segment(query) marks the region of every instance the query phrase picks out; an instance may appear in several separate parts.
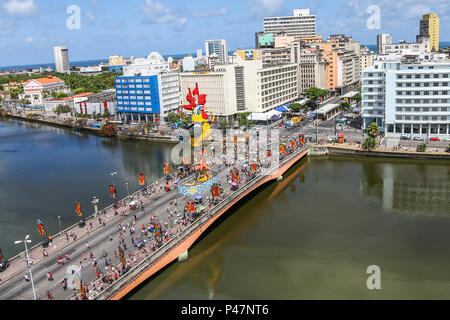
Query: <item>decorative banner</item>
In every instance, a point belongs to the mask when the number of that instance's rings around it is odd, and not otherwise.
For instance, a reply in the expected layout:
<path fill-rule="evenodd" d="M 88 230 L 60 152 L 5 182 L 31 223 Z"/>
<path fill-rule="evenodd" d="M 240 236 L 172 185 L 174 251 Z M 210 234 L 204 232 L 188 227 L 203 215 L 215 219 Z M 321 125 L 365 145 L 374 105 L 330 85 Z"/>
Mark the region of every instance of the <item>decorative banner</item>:
<path fill-rule="evenodd" d="M 171 173 L 170 168 L 170 163 L 168 163 L 164 162 L 164 174 L 169 174 Z"/>
<path fill-rule="evenodd" d="M 219 197 L 220 197 L 220 193 L 219 189 L 218 184 L 214 183 L 211 188 L 212 196 L 214 201 L 214 198 Z"/>
<path fill-rule="evenodd" d="M 3 257 L 1 247 L 0 250 L 0 259 L 4 258 Z"/>
<path fill-rule="evenodd" d="M 295 144 L 294 146 L 294 141 L 292 140 L 290 140 L 291 147 L 294 148 Z"/>
<path fill-rule="evenodd" d="M 38 232 L 43 236 L 47 235 L 46 234 L 45 229 L 44 231 L 44 226 L 41 220 L 37 219 Z"/>
<path fill-rule="evenodd" d="M 139 178 L 139 183 L 142 187 L 143 186 L 145 185 L 145 177 L 143 173 L 140 173 Z"/>
<path fill-rule="evenodd" d="M 116 199 L 117 201 L 118 197 L 117 195 L 116 188 L 112 185 L 110 185 L 109 188 L 111 196 L 111 198 Z"/>
<path fill-rule="evenodd" d="M 251 163 L 250 165 L 253 172 L 256 173 L 257 171 L 257 164 L 255 163 Z"/>
<path fill-rule="evenodd" d="M 236 183 L 239 183 L 240 182 L 239 171 L 237 170 L 233 171 L 232 170 L 231 176 L 232 174 L 232 181 Z"/>
<path fill-rule="evenodd" d="M 125 267 L 126 263 L 124 256 L 124 251 L 122 247 L 120 246 L 118 247 L 119 253 L 119 254 L 121 262 Z"/>
<path fill-rule="evenodd" d="M 82 217 L 83 215 L 80 202 L 75 202 L 76 208 L 76 212 L 78 216 Z"/>
<path fill-rule="evenodd" d="M 196 212 L 197 209 L 196 208 L 192 200 L 189 200 L 186 205 L 186 209 L 188 213 L 191 213 Z"/>

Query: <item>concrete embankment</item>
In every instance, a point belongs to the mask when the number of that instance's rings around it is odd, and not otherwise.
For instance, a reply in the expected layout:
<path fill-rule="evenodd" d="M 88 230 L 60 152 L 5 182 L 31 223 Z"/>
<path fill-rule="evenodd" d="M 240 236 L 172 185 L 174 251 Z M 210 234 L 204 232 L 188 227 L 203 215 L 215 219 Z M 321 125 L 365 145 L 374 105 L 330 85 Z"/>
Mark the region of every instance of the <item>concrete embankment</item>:
<path fill-rule="evenodd" d="M 314 145 L 310 146 L 309 156 L 320 156 L 333 155 L 354 156 L 395 158 L 418 159 L 446 160 L 450 160 L 450 153 L 442 152 L 416 152 L 412 151 L 392 150 L 385 148 L 379 148 L 373 151 L 369 151 L 362 149 L 358 147 L 347 145 L 334 145 L 328 144 L 326 145 Z"/>
<path fill-rule="evenodd" d="M 281 162 L 279 167 L 273 169 L 266 175 L 262 175 L 252 180 L 233 193 L 225 200 L 220 203 L 213 209 L 209 212 L 201 217 L 181 233 L 178 237 L 174 238 L 131 270 L 125 275 L 101 293 L 96 298 L 102 300 L 118 300 L 124 297 L 143 282 L 178 258 L 181 254 L 185 253 L 206 230 L 216 221 L 231 208 L 251 193 L 268 182 L 276 179 L 281 176 L 308 153 L 308 148 L 306 147 L 289 156 Z"/>
<path fill-rule="evenodd" d="M 10 114 L 6 114 L 6 118 L 7 117 L 23 121 L 34 123 L 38 123 L 56 127 L 64 128 L 84 132 L 88 132 L 93 134 L 100 135 L 100 129 L 91 127 L 74 125 L 60 122 L 56 122 L 47 120 L 24 117 Z M 124 139 L 138 140 L 145 141 L 165 143 L 170 143 L 177 144 L 178 140 L 174 136 L 166 135 L 161 135 L 157 134 L 153 135 L 129 135 L 120 133 L 115 136 Z"/>

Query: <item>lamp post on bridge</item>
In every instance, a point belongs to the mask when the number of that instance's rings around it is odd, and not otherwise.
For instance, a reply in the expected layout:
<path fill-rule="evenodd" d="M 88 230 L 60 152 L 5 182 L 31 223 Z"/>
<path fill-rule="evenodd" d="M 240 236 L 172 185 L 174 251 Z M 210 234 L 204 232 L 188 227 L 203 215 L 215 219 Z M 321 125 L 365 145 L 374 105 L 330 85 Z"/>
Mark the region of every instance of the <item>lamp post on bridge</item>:
<path fill-rule="evenodd" d="M 59 225 L 60 231 L 60 236 L 62 234 L 61 221 L 61 216 L 56 217 L 58 218 Z"/>
<path fill-rule="evenodd" d="M 16 244 L 24 243 L 25 247 L 26 255 L 26 262 L 31 281 L 33 293 L 34 300 L 37 300 L 35 290 L 32 274 L 30 266 L 29 256 L 28 254 L 27 243 L 31 243 L 33 241 L 29 240 L 29 237 L 31 236 L 27 235 L 26 236 L 24 240 L 20 240 L 13 242 Z"/>
<path fill-rule="evenodd" d="M 98 214 L 98 205 L 99 199 L 94 196 L 93 199 L 94 200 L 90 202 L 94 205 L 94 210 L 96 217 Z"/>
<path fill-rule="evenodd" d="M 112 176 L 113 183 L 114 188 L 115 186 L 114 176 L 117 175 L 117 172 L 113 172 L 109 174 Z"/>

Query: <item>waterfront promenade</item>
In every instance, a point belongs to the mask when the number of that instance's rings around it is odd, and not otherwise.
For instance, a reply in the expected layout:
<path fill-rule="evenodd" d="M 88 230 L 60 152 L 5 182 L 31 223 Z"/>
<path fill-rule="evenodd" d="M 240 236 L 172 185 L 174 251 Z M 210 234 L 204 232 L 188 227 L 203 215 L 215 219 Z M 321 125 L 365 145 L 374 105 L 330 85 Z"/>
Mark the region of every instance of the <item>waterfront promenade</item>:
<path fill-rule="evenodd" d="M 160 254 L 163 246 L 173 240 L 177 235 L 193 225 L 194 220 L 187 218 L 183 218 L 182 211 L 187 199 L 177 193 L 173 187 L 170 192 L 163 191 L 163 181 L 148 187 L 146 191 L 140 191 L 134 195 L 134 200 L 143 201 L 143 207 L 135 211 L 129 211 L 127 203 L 119 208 L 116 216 L 112 207 L 105 208 L 105 214 L 101 209 L 99 215 L 86 220 L 86 227 L 80 228 L 76 225 L 62 232 L 62 236 L 54 236 L 52 244 L 46 249 L 48 257 L 44 258 L 42 244 L 31 250 L 32 270 L 38 299 L 46 299 L 46 292 L 50 291 L 54 299 L 71 299 L 77 291 L 68 289 L 64 290 L 61 282 L 68 277 L 67 268 L 72 265 L 82 267 L 81 278 L 84 284 L 88 285 L 89 292 L 87 296 L 91 299 L 107 288 L 111 279 L 106 277 L 112 276 L 114 284 L 116 274 L 121 278 L 120 263 L 117 249 L 122 236 L 127 248 L 125 252 L 126 263 L 128 268 L 133 268 L 149 256 L 150 251 L 155 250 L 152 256 Z M 11 265 L 6 272 L 0 274 L 0 299 L 33 299 L 30 282 L 25 282 L 24 275 L 26 271 L 25 258 L 23 253 L 11 260 Z M 155 244 L 147 237 L 141 237 L 147 239 L 146 252 L 136 250 L 131 241 L 132 237 L 137 238 L 142 229 L 140 225 L 144 224 L 146 229 L 151 220 L 156 220 L 165 230 L 163 237 Z M 240 193 L 246 189 L 247 178 L 243 177 L 241 187 L 238 193 L 232 192 L 229 188 L 227 174 L 229 170 L 225 170 L 224 165 L 220 165 L 212 169 L 219 172 L 219 183 L 223 189 L 222 198 L 222 205 L 231 195 Z M 64 256 L 68 252 L 70 259 L 63 265 L 57 264 L 57 257 Z M 95 258 L 101 275 L 97 276 L 92 264 Z M 75 241 L 73 236 L 67 240 L 65 233 L 69 234 L 70 230 L 77 236 Z M 213 207 L 206 201 L 205 214 Z M 48 281 L 47 275 L 51 271 L 54 281 Z M 125 233 L 118 228 L 119 222 L 125 229 Z M 132 227 L 136 230 L 133 236 L 129 233 Z M 169 204 L 176 199 L 177 203 Z M 175 207 L 179 213 L 175 215 Z M 90 257 L 92 251 L 94 259 Z M 106 260 L 103 256 L 106 251 Z M 137 220 L 133 220 L 135 214 Z"/>

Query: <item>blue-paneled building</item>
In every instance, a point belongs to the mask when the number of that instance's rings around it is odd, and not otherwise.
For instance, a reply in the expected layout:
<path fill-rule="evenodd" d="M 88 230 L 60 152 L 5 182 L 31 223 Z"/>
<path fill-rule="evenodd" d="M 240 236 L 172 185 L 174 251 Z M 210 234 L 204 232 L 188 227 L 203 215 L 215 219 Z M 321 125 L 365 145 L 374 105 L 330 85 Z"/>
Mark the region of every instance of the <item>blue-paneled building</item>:
<path fill-rule="evenodd" d="M 115 82 L 117 101 L 117 108 L 119 113 L 124 113 L 128 120 L 128 116 L 133 120 L 141 120 L 141 114 L 148 121 L 150 116 L 152 121 L 154 118 L 154 114 L 158 116 L 161 112 L 161 103 L 159 81 L 158 75 L 154 75 L 152 76 L 122 76 L 116 78 Z"/>

